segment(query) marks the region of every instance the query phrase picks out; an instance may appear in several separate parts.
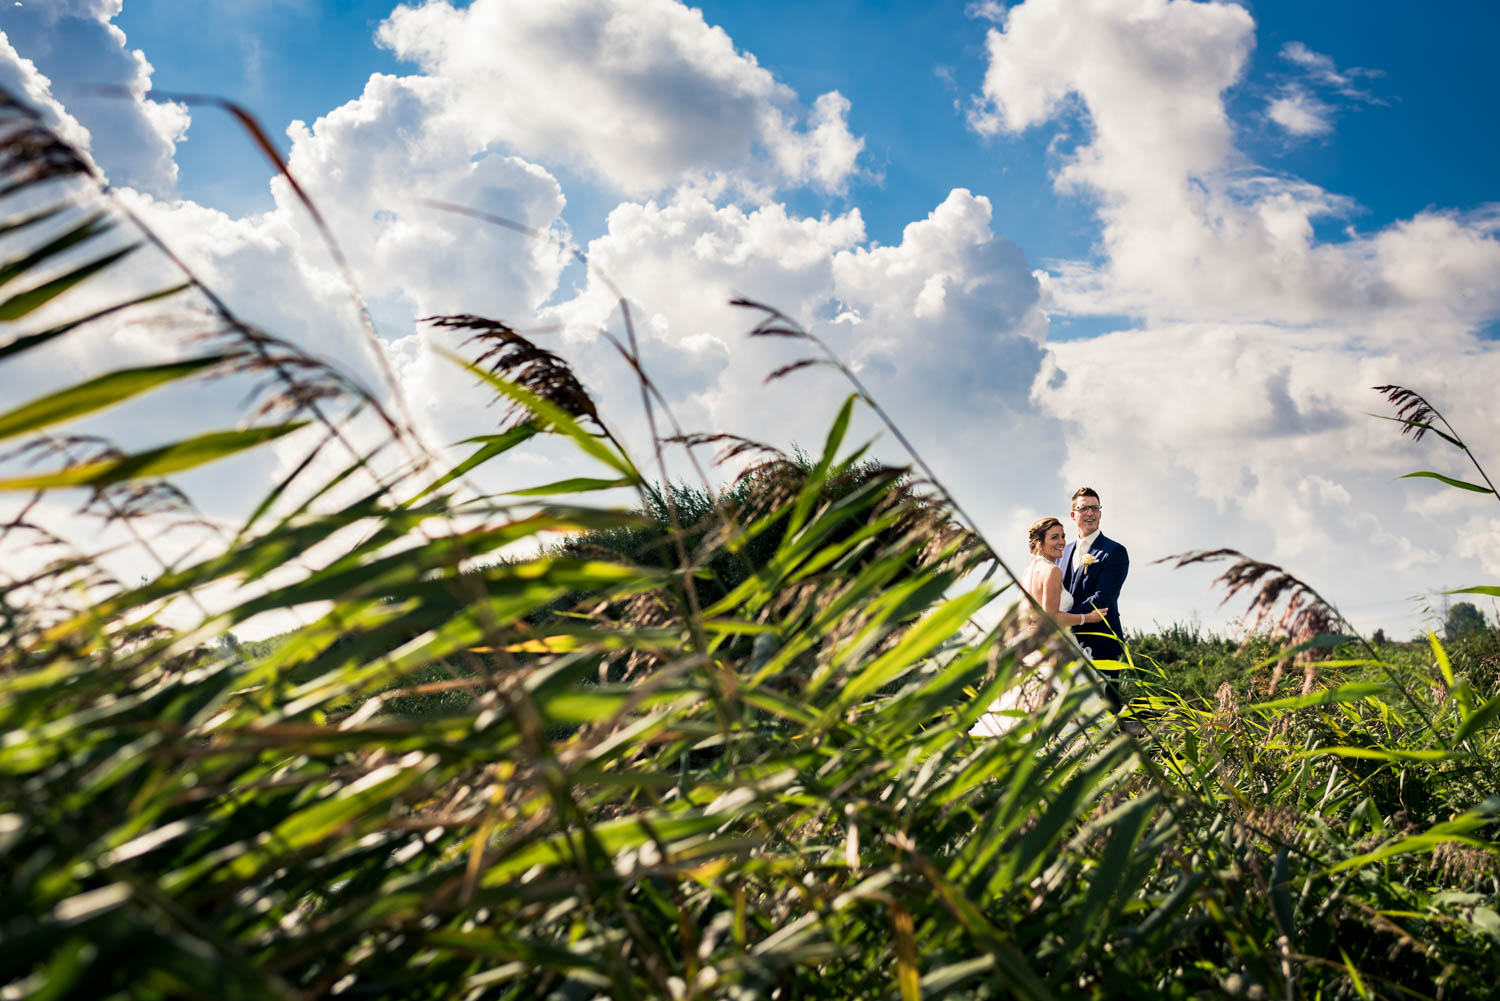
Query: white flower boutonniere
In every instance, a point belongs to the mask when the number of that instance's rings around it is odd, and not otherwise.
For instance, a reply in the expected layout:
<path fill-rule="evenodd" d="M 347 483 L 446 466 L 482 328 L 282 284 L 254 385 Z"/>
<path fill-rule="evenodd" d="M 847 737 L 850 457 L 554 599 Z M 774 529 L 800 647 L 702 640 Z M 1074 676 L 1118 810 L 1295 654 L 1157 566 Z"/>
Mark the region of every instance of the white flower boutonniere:
<path fill-rule="evenodd" d="M 1086 567 L 1096 564 L 1099 560 L 1091 553 L 1085 553 L 1081 559 L 1081 564 Z"/>

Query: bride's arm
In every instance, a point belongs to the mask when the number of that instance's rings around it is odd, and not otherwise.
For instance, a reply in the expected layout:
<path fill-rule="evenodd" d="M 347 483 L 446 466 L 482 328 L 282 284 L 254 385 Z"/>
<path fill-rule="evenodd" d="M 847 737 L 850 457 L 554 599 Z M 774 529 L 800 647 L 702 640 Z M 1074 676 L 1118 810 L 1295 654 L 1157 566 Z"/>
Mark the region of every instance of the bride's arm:
<path fill-rule="evenodd" d="M 1063 574 L 1061 568 L 1053 566 L 1046 573 L 1042 581 L 1040 600 L 1043 610 L 1055 616 L 1059 613 Z"/>
<path fill-rule="evenodd" d="M 1101 621 L 1108 609 L 1096 609 L 1088 613 L 1060 612 L 1063 574 L 1061 568 L 1054 566 L 1048 572 L 1041 585 L 1040 602 L 1044 610 L 1055 617 L 1064 626 L 1075 626 Z"/>

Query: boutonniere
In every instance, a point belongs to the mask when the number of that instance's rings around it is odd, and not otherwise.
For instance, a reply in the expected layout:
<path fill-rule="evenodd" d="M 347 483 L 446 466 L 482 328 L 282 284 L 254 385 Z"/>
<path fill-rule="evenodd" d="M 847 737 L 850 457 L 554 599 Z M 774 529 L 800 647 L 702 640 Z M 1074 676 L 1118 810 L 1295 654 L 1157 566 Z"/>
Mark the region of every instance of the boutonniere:
<path fill-rule="evenodd" d="M 1100 561 L 1091 553 L 1085 553 L 1081 559 L 1081 564 L 1085 567 L 1091 566 Z"/>

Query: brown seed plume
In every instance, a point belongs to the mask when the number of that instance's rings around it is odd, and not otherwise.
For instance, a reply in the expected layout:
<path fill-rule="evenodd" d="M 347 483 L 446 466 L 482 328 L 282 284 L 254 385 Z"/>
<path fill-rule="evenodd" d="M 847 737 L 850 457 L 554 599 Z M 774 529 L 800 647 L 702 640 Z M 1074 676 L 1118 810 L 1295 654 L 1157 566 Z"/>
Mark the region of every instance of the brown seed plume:
<path fill-rule="evenodd" d="M 1433 430 L 1432 421 L 1438 416 L 1436 412 L 1424 397 L 1412 390 L 1394 385 L 1381 385 L 1373 388 L 1379 392 L 1396 408 L 1397 418 L 1405 424 L 1402 430 L 1402 435 L 1411 434 L 1415 440 L 1420 440 L 1428 430 Z"/>
<path fill-rule="evenodd" d="M 423 321 L 438 327 L 473 332 L 464 345 L 478 344 L 483 350 L 475 359 L 476 365 L 508 380 L 562 409 L 575 418 L 587 418 L 603 429 L 594 403 L 568 364 L 556 353 L 540 347 L 505 323 L 470 314 L 425 317 Z M 507 425 L 512 426 L 533 416 L 514 403 L 507 409 Z"/>
<path fill-rule="evenodd" d="M 0 173 L 0 198 L 22 188 L 52 179 L 76 175 L 93 175 L 93 170 L 75 149 L 62 141 L 42 124 L 36 113 L 0 89 Z"/>
<path fill-rule="evenodd" d="M 1337 633 L 1342 618 L 1312 587 L 1278 566 L 1253 559 L 1233 548 L 1190 552 L 1166 557 L 1156 562 L 1175 561 L 1174 569 L 1196 564 L 1233 560 L 1229 568 L 1211 583 L 1225 587 L 1226 593 L 1221 606 L 1243 591 L 1251 592 L 1250 604 L 1243 616 L 1251 620 L 1252 634 L 1267 625 L 1272 636 L 1283 639 L 1293 646 L 1301 646 L 1323 636 Z M 1310 692 L 1315 682 L 1317 650 L 1303 648 L 1293 660 L 1304 668 L 1303 694 Z M 1274 670 L 1269 686 L 1273 695 L 1285 665 L 1284 659 Z"/>

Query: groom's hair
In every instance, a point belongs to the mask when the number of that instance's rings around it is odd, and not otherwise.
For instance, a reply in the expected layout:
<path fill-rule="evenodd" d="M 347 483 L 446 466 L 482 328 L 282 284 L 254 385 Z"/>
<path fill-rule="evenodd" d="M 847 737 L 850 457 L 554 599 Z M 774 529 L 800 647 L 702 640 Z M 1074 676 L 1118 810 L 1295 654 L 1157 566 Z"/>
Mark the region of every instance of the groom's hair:
<path fill-rule="evenodd" d="M 1090 487 L 1084 486 L 1075 491 L 1071 498 L 1070 507 L 1076 507 L 1076 501 L 1081 497 L 1093 497 L 1096 501 L 1100 500 L 1099 494 L 1095 490 Z"/>

